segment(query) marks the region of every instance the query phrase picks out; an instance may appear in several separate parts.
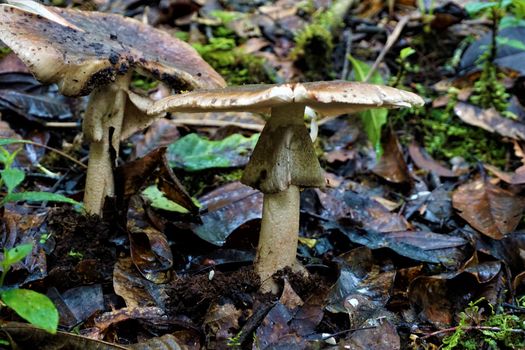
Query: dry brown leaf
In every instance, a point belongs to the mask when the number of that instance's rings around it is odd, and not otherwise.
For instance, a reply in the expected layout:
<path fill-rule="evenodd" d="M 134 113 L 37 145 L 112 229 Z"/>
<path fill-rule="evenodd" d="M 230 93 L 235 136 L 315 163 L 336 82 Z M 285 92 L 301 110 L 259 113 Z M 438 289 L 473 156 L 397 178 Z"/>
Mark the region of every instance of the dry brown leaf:
<path fill-rule="evenodd" d="M 439 163 L 431 157 L 417 144 L 414 141 L 409 147 L 409 152 L 412 159 L 418 168 L 432 172 L 439 176 L 446 177 L 453 177 L 457 176 L 454 172 Z"/>
<path fill-rule="evenodd" d="M 487 181 L 477 180 L 461 186 L 454 191 L 452 197 L 452 201 L 453 207 L 457 210 L 459 215 L 473 227 L 482 233 L 494 239 L 500 239 L 515 229 L 521 219 L 523 212 L 523 207 L 525 203 L 524 198 L 516 195 L 511 192 L 498 187 Z"/>
<path fill-rule="evenodd" d="M 515 139 L 525 140 L 525 124 L 501 116 L 499 112 L 492 108 L 484 110 L 480 108 L 470 104 L 462 102 L 458 102 L 454 108 L 454 111 L 459 118 L 468 124 L 479 127 L 493 133 L 496 133 L 502 136 L 509 137 Z"/>
<path fill-rule="evenodd" d="M 375 174 L 380 176 L 388 181 L 395 183 L 403 183 L 410 182 L 410 177 L 407 166 L 405 162 L 401 148 L 396 136 L 393 132 L 389 132 L 383 145 L 384 153 L 379 162 L 372 170 Z"/>

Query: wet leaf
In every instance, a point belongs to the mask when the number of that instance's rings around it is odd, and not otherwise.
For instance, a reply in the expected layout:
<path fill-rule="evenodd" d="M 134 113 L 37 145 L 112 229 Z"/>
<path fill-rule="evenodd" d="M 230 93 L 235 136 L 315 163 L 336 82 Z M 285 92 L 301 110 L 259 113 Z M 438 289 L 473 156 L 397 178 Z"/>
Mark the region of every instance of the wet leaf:
<path fill-rule="evenodd" d="M 201 215 L 202 224 L 192 224 L 192 230 L 201 238 L 215 245 L 222 246 L 230 234 L 237 228 L 250 220 L 259 219 L 262 217 L 262 194 L 255 190 L 238 182 L 234 182 L 219 188 L 198 199 L 202 206 L 207 209 L 205 213 Z"/>
<path fill-rule="evenodd" d="M 165 194 L 158 189 L 157 186 L 153 185 L 148 187 L 142 192 L 142 196 L 150 202 L 153 208 L 160 209 L 173 212 L 184 213 L 190 213 L 187 209 L 165 197 Z"/>
<path fill-rule="evenodd" d="M 164 310 L 165 306 L 169 299 L 166 293 L 166 285 L 156 284 L 144 278 L 135 267 L 132 258 L 120 258 L 115 265 L 113 273 L 113 287 L 116 294 L 123 298 L 126 306 L 131 309 L 141 307 L 156 306 Z"/>
<path fill-rule="evenodd" d="M 523 213 L 524 200 L 523 198 L 508 191 L 491 184 L 489 181 L 477 180 L 458 187 L 454 192 L 452 198 L 453 207 L 457 210 L 459 215 L 473 227 L 489 237 L 496 239 L 500 239 L 515 229 L 520 221 Z"/>
<path fill-rule="evenodd" d="M 346 339 L 339 342 L 339 346 L 344 349 L 363 350 L 367 350 L 371 349 L 376 350 L 396 350 L 401 349 L 401 341 L 396 328 L 387 318 L 378 318 L 376 319 L 370 319 L 367 323 L 367 328 L 353 332 L 349 339 Z"/>
<path fill-rule="evenodd" d="M 131 256 L 135 265 L 144 277 L 151 281 L 158 283 L 165 283 L 169 278 L 169 270 L 173 264 L 173 257 L 166 235 L 153 227 L 150 223 L 146 221 L 143 204 L 139 197 L 136 196 L 131 198 L 130 204 L 127 215 L 127 227 L 130 239 L 130 244 Z"/>
<path fill-rule="evenodd" d="M 504 44 L 506 45 L 498 45 L 497 55 L 494 62 L 497 66 L 511 69 L 518 72 L 523 76 L 525 73 L 525 68 L 523 64 L 525 57 L 525 51 L 520 47 Z M 470 45 L 461 57 L 460 68 L 464 74 L 479 67 L 478 63 L 478 59 L 485 51 L 492 39 L 492 35 L 488 33 Z M 523 42 L 523 37 L 525 37 L 525 27 L 519 26 L 513 26 L 501 29 L 498 33 L 501 42 L 511 43 L 515 41 Z"/>
<path fill-rule="evenodd" d="M 331 229 L 336 228 L 340 230 L 351 242 L 362 245 L 370 249 L 388 248 L 400 255 L 418 261 L 434 263 L 442 263 L 446 265 L 454 265 L 461 255 L 457 250 L 426 249 L 417 245 L 423 240 L 413 239 L 408 239 L 402 235 L 396 237 L 394 232 L 392 237 L 389 233 L 382 233 L 370 229 L 366 230 L 357 229 L 354 224 L 347 224 L 343 222 L 338 224 L 330 223 L 324 224 L 325 229 Z M 460 243 L 458 239 L 453 239 L 449 244 L 455 245 Z M 418 232 L 413 232 L 414 237 L 417 237 Z M 447 241 L 446 235 L 443 240 Z"/>
<path fill-rule="evenodd" d="M 389 132 L 384 141 L 383 144 L 384 153 L 372 170 L 376 174 L 389 181 L 395 183 L 403 183 L 410 182 L 410 175 L 399 143 L 396 136 L 393 132 Z"/>
<path fill-rule="evenodd" d="M 84 336 L 59 331 L 55 336 L 41 329 L 28 324 L 24 324 L 15 322 L 10 322 L 1 326 L 3 331 L 7 333 L 14 342 L 16 347 L 24 349 L 29 348 L 34 348 L 36 343 L 40 349 L 72 349 L 95 350 L 105 349 L 110 350 L 125 350 L 127 347 L 89 338 Z"/>
<path fill-rule="evenodd" d="M 191 349 L 183 345 L 178 341 L 176 337 L 171 334 L 166 334 L 160 337 L 155 337 L 139 342 L 139 343 L 127 345 L 127 348 L 137 350 L 166 350 Z"/>
<path fill-rule="evenodd" d="M 58 312 L 51 300 L 45 295 L 31 290 L 23 289 L 10 289 L 0 292 L 0 295 L 2 302 L 15 311 L 18 315 L 32 324 L 45 330 L 55 335 L 58 325 Z"/>
<path fill-rule="evenodd" d="M 180 137 L 180 135 L 176 123 L 165 118 L 161 118 L 153 123 L 141 137 L 138 142 L 134 143 L 135 146 L 134 153 L 136 157 L 142 157 L 158 148 L 166 147 Z"/>
<path fill-rule="evenodd" d="M 305 348 L 306 344 L 304 339 L 300 337 L 290 328 L 289 324 L 293 317 L 290 311 L 285 306 L 278 302 L 268 313 L 255 333 L 256 336 L 253 348 L 260 349 L 270 349 L 277 347 L 285 349 L 300 348 Z"/>
<path fill-rule="evenodd" d="M 258 139 L 258 134 L 255 134 L 251 137 L 247 138 L 239 134 L 235 134 L 219 141 L 214 141 L 203 138 L 196 134 L 189 134 L 169 146 L 167 153 L 167 157 L 171 167 L 175 167 L 182 168 L 188 171 L 195 171 L 213 168 L 219 168 L 243 166 L 248 162 L 248 158 Z"/>
<path fill-rule="evenodd" d="M 455 177 L 457 176 L 454 172 L 447 168 L 442 165 L 427 154 L 419 145 L 414 142 L 413 141 L 409 147 L 409 152 L 412 159 L 418 168 L 432 172 L 439 176 L 446 177 Z"/>
<path fill-rule="evenodd" d="M 326 307 L 328 311 L 336 313 L 340 312 L 347 313 L 348 308 L 345 303 L 349 297 L 361 297 L 370 301 L 371 305 L 377 307 L 381 307 L 385 305 L 389 298 L 391 289 L 394 281 L 395 271 L 382 271 L 381 267 L 374 262 L 370 248 L 360 247 L 353 250 L 337 258 L 336 260 L 340 267 L 340 274 L 338 280 L 332 288 L 329 295 Z M 359 318 L 364 317 L 362 314 Z M 365 315 L 364 319 L 368 318 Z"/>
<path fill-rule="evenodd" d="M 236 334 L 232 333 L 239 329 L 238 321 L 242 314 L 242 311 L 238 309 L 232 304 L 229 303 L 224 305 L 216 305 L 218 304 L 211 305 L 204 319 L 204 324 L 215 336 L 215 340 L 218 344 L 216 345 L 228 343 L 228 339 L 232 338 Z M 212 343 L 207 345 L 213 345 Z"/>
<path fill-rule="evenodd" d="M 0 171 L 1 180 L 2 179 L 7 187 L 8 193 L 10 193 L 19 185 L 24 181 L 25 177 L 25 173 L 23 170 L 14 168 L 10 168 Z"/>
<path fill-rule="evenodd" d="M 509 137 L 513 139 L 525 140 L 525 124 L 505 117 L 501 116 L 499 112 L 492 108 L 484 110 L 476 106 L 463 102 L 459 102 L 454 106 L 454 111 L 459 118 L 468 124 L 479 127 L 493 133 L 496 133 L 502 136 Z"/>
<path fill-rule="evenodd" d="M 40 94 L 36 94 L 13 90 L 0 90 L 0 108 L 2 109 L 11 110 L 28 119 L 42 123 L 51 119 L 57 119 L 61 120 L 73 118 L 73 112 L 70 106 L 64 98 L 59 96 L 49 96 Z"/>

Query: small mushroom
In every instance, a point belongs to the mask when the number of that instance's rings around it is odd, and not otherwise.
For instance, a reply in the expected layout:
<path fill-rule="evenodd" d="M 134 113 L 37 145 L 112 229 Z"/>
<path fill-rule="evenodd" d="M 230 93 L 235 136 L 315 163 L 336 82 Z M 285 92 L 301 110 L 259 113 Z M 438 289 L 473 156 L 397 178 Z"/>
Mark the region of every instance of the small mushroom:
<path fill-rule="evenodd" d="M 157 118 L 146 115 L 145 111 L 152 101 L 128 90 L 133 71 L 144 74 L 164 82 L 178 92 L 203 88 L 216 88 L 225 86 L 225 81 L 198 54 L 191 46 L 167 34 L 135 20 L 118 15 L 95 12 L 88 12 L 44 6 L 28 0 L 31 9 L 36 9 L 38 13 L 50 13 L 56 16 L 54 21 L 52 16 L 43 17 L 10 4 L 0 4 L 0 39 L 20 57 L 37 79 L 45 83 L 57 83 L 62 94 L 68 96 L 91 95 L 84 117 L 83 128 L 84 137 L 90 144 L 89 159 L 84 200 L 86 211 L 100 215 L 105 197 L 114 193 L 113 173 L 114 157 L 118 154 L 120 141 L 134 132 L 144 128 Z M 58 21 L 56 17 L 63 18 L 64 22 Z"/>
<path fill-rule="evenodd" d="M 420 97 L 413 93 L 389 87 L 369 84 L 343 81 L 319 82 L 276 85 L 248 85 L 221 89 L 197 91 L 168 97 L 155 103 L 148 113 L 157 114 L 167 111 L 172 112 L 241 111 L 262 112 L 271 110 L 271 116 L 264 128 L 242 177 L 242 182 L 260 190 L 264 193 L 261 229 L 255 264 L 256 271 L 261 278 L 263 291 L 276 291 L 276 286 L 271 277 L 277 271 L 284 268 L 297 266 L 296 259 L 299 225 L 300 188 L 309 187 L 323 187 L 325 183 L 323 171 L 316 156 L 312 142 L 303 120 L 305 107 L 310 107 L 326 116 L 357 112 L 373 108 L 389 108 L 421 106 L 424 102 Z"/>

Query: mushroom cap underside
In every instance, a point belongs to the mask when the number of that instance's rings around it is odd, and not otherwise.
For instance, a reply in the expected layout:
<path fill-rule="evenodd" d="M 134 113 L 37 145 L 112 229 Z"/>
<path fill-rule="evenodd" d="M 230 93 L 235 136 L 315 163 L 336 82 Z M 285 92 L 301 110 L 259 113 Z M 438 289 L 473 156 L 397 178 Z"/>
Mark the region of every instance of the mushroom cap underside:
<path fill-rule="evenodd" d="M 393 108 L 419 106 L 424 104 L 423 99 L 414 93 L 390 87 L 365 83 L 344 81 L 319 82 L 272 85 L 251 85 L 235 86 L 219 89 L 194 91 L 165 98 L 155 103 L 148 113 L 155 114 L 166 112 L 199 112 L 222 111 L 245 111 L 260 112 L 267 111 L 272 108 L 292 103 L 308 106 L 327 116 L 357 112 L 373 108 Z"/>
<path fill-rule="evenodd" d="M 57 83 L 63 95 L 74 96 L 89 94 L 95 87 L 113 81 L 117 75 L 127 73 L 131 68 L 165 82 L 172 87 L 179 90 L 208 89 L 226 86 L 224 79 L 204 61 L 192 47 L 162 31 L 158 30 L 133 19 L 114 14 L 81 11 L 51 7 L 46 8 L 82 30 L 76 30 L 31 13 L 4 4 L 0 6 L 0 39 L 18 55 L 38 79 L 47 83 Z"/>

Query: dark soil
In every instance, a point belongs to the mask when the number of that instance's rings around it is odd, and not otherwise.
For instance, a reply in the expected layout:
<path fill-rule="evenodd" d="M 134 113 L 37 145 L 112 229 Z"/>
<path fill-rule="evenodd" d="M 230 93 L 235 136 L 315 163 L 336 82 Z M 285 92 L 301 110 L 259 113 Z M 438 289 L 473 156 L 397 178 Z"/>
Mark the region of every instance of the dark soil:
<path fill-rule="evenodd" d="M 81 285 L 94 283 L 111 284 L 113 268 L 116 261 L 116 246 L 110 242 L 118 235 L 118 231 L 112 224 L 102 221 L 98 216 L 86 216 L 70 210 L 60 210 L 50 215 L 49 222 L 50 232 L 56 243 L 53 253 L 48 258 L 48 266 L 49 272 L 48 283 L 60 290 L 64 290 Z"/>

